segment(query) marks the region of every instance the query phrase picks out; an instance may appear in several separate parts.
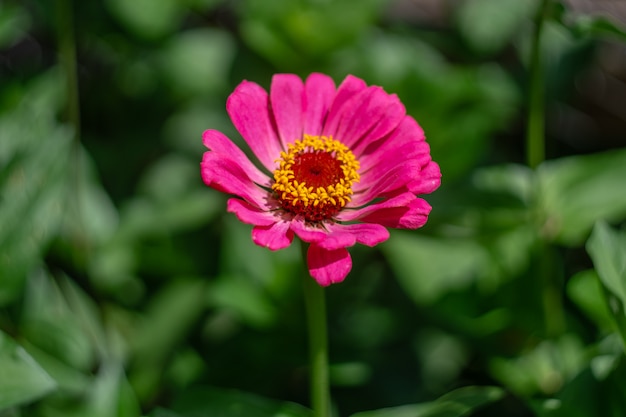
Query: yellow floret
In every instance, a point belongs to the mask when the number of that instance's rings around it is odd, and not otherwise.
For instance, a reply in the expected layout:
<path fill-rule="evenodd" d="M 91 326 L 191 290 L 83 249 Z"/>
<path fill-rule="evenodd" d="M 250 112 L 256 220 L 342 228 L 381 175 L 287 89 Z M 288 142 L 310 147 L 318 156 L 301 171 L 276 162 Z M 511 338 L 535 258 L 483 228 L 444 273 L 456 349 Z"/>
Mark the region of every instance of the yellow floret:
<path fill-rule="evenodd" d="M 293 143 L 289 144 L 287 152 L 281 152 L 280 157 L 277 161 L 279 167 L 274 172 L 275 181 L 271 188 L 278 195 L 283 207 L 294 207 L 301 205 L 303 209 L 313 210 L 307 219 L 314 219 L 323 218 L 329 213 L 335 212 L 342 208 L 351 201 L 352 185 L 360 179 L 358 172 L 360 166 L 354 155 L 347 146 L 331 137 L 321 136 L 304 135 L 303 139 L 297 140 Z M 344 178 L 339 179 L 336 184 L 329 184 L 324 187 L 317 187 L 307 186 L 305 182 L 299 182 L 295 177 L 293 166 L 297 156 L 309 152 L 321 152 L 329 153 L 333 158 L 341 163 L 341 168 Z"/>

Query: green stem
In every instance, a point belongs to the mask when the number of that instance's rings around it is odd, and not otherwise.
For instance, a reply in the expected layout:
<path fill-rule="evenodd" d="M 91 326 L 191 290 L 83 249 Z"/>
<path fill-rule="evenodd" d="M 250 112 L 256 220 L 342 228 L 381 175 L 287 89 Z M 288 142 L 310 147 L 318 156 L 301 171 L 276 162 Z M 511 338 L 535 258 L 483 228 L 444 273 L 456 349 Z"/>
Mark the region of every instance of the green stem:
<path fill-rule="evenodd" d="M 542 0 L 538 10 L 534 33 L 533 37 L 530 61 L 529 102 L 527 133 L 526 144 L 527 158 L 527 162 L 530 167 L 534 169 L 545 160 L 545 135 L 544 131 L 545 125 L 544 114 L 545 110 L 544 95 L 543 70 L 541 47 L 541 38 L 544 24 L 549 4 L 549 0 Z"/>
<path fill-rule="evenodd" d="M 311 404 L 313 411 L 313 417 L 330 417 L 330 395 L 328 369 L 328 350 L 325 297 L 324 288 L 319 285 L 316 281 L 307 274 L 304 278 L 303 285 L 309 335 L 310 371 L 310 386 Z M 306 261 L 306 247 L 304 243 L 302 244 L 303 260 Z"/>
<path fill-rule="evenodd" d="M 74 29 L 74 24 L 72 4 L 72 0 L 57 0 L 57 32 L 59 51 L 59 58 L 63 73 L 67 96 L 66 116 L 68 121 L 72 126 L 74 130 L 74 139 L 77 144 L 80 139 L 80 115 L 79 96 L 78 81 L 76 59 L 76 45 Z"/>
<path fill-rule="evenodd" d="M 73 237 L 75 246 L 85 251 L 73 251 L 74 262 L 78 264 L 85 263 L 90 250 L 84 224 L 82 220 L 80 204 L 81 198 L 81 150 L 80 135 L 81 129 L 80 110 L 79 87 L 77 70 L 76 47 L 76 38 L 74 26 L 73 0 L 57 0 L 56 6 L 57 18 L 57 39 L 59 51 L 59 62 L 61 67 L 63 80 L 65 85 L 66 99 L 65 117 L 66 121 L 73 129 L 72 163 L 72 198 L 70 210 L 75 228 L 75 233 Z M 85 258 L 81 259 L 80 254 L 84 254 Z"/>
<path fill-rule="evenodd" d="M 533 37 L 529 68 L 528 124 L 526 141 L 527 163 L 531 169 L 536 169 L 545 159 L 545 128 L 544 65 L 542 59 L 541 41 L 543 29 L 550 6 L 550 0 L 541 0 L 537 13 Z M 554 270 L 554 254 L 546 241 L 539 242 L 538 259 L 538 272 L 541 280 L 542 302 L 543 307 L 546 333 L 549 337 L 555 337 L 561 334 L 565 328 L 560 283 L 556 282 L 558 271 Z"/>

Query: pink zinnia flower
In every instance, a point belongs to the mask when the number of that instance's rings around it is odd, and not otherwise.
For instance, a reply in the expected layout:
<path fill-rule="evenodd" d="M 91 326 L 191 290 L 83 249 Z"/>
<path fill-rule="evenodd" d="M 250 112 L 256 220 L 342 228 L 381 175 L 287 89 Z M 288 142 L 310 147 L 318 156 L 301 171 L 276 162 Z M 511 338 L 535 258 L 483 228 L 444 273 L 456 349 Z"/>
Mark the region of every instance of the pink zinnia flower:
<path fill-rule="evenodd" d="M 228 138 L 219 131 L 206 130 L 202 139 L 209 151 L 205 152 L 201 165 L 202 178 L 207 185 L 236 197 L 228 200 L 227 208 L 243 222 L 253 225 L 252 241 L 273 251 L 289 247 L 295 235 L 309 244 L 307 262 L 311 276 L 322 286 L 343 281 L 353 264 L 346 248 L 358 243 L 373 246 L 389 238 L 387 227 L 417 229 L 426 223 L 431 206 L 416 195 L 430 193 L 440 186 L 440 168 L 432 161 L 423 130 L 413 118 L 407 115 L 403 105 L 395 94 L 389 95 L 380 87 L 367 85 L 358 77 L 348 76 L 337 89 L 332 79 L 326 75 L 313 73 L 303 82 L 297 75 L 279 74 L 273 77 L 269 94 L 256 83 L 243 81 L 228 98 L 226 107 L 232 121 L 262 166 L 258 167 Z"/>

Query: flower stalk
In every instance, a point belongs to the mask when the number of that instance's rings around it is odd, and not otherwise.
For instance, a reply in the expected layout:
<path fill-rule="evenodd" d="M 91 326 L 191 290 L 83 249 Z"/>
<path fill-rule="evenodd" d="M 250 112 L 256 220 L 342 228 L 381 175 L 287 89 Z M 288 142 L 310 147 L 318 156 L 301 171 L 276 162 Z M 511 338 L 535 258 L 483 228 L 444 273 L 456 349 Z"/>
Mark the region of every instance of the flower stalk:
<path fill-rule="evenodd" d="M 75 231 L 73 237 L 75 246 L 85 249 L 81 251 L 74 251 L 73 255 L 75 264 L 86 264 L 86 259 L 79 258 L 83 252 L 85 257 L 89 257 L 90 248 L 85 227 L 81 213 L 81 177 L 82 173 L 81 160 L 81 124 L 79 87 L 76 52 L 76 38 L 73 7 L 73 0 L 57 0 L 56 5 L 56 31 L 59 54 L 59 62 L 66 94 L 65 101 L 65 120 L 71 127 L 73 131 L 71 188 L 73 197 L 69 207 L 75 226 Z"/>
<path fill-rule="evenodd" d="M 59 60 L 62 68 L 67 97 L 66 98 L 66 116 L 67 120 L 73 129 L 74 139 L 77 144 L 80 139 L 80 111 L 78 82 L 76 58 L 76 42 L 74 30 L 74 20 L 71 0 L 57 0 L 57 33 L 59 52 Z"/>
<path fill-rule="evenodd" d="M 548 16 L 550 0 L 541 0 L 537 12 L 532 42 L 529 70 L 529 79 L 528 115 L 526 143 L 527 163 L 531 169 L 536 169 L 545 159 L 545 99 L 544 66 L 541 45 L 543 29 Z M 540 241 L 537 253 L 539 260 L 537 267 L 537 272 L 541 281 L 541 294 L 544 316 L 546 334 L 550 337 L 555 337 L 561 334 L 565 326 L 560 288 L 560 284 L 553 279 L 555 272 L 553 266 L 553 259 L 554 255 L 545 241 Z"/>
<path fill-rule="evenodd" d="M 313 417 L 330 417 L 330 397 L 329 382 L 328 359 L 328 350 L 325 295 L 324 288 L 317 283 L 314 279 L 306 274 L 303 281 L 305 306 L 306 310 L 309 339 L 310 371 L 310 390 L 311 406 L 313 410 Z M 306 245 L 302 243 L 303 260 L 306 262 Z"/>
<path fill-rule="evenodd" d="M 543 67 L 541 48 L 541 38 L 550 0 L 541 0 L 537 14 L 532 42 L 529 71 L 530 75 L 529 86 L 529 110 L 526 142 L 527 162 L 530 167 L 534 169 L 545 160 L 545 115 Z"/>

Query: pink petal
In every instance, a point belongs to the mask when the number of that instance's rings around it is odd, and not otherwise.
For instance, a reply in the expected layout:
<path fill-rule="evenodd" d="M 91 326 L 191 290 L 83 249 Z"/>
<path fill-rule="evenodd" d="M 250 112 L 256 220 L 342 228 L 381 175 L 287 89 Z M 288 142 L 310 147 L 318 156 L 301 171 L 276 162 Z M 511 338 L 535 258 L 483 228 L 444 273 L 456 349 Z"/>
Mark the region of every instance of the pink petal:
<path fill-rule="evenodd" d="M 381 162 L 382 167 L 376 171 L 380 173 L 379 178 L 370 173 L 361 177 L 361 182 L 356 184 L 354 188 L 355 193 L 350 203 L 346 207 L 358 207 L 371 202 L 374 199 L 391 193 L 396 190 L 404 188 L 419 175 L 420 169 L 418 161 L 414 160 L 406 160 L 399 163 L 396 162 L 395 166 L 387 161 Z"/>
<path fill-rule="evenodd" d="M 405 114 L 405 108 L 396 96 L 387 94 L 382 88 L 374 86 L 359 92 L 346 101 L 342 107 L 335 112 L 331 111 L 329 115 L 329 121 L 325 127 L 324 131 L 326 135 L 330 135 L 348 146 L 357 154 L 371 142 L 381 138 L 389 133 L 398 126 Z"/>
<path fill-rule="evenodd" d="M 265 247 L 273 251 L 283 249 L 289 246 L 293 239 L 294 234 L 289 228 L 289 222 L 284 221 L 280 221 L 268 226 L 255 226 L 252 231 L 252 239 L 254 243 L 260 246 Z"/>
<path fill-rule="evenodd" d="M 414 194 L 429 194 L 438 188 L 441 183 L 441 174 L 440 169 L 437 163 L 430 161 L 422 170 L 420 173 L 419 178 L 409 183 L 408 187 Z"/>
<path fill-rule="evenodd" d="M 205 146 L 215 153 L 223 155 L 236 162 L 244 171 L 251 180 L 260 185 L 269 187 L 270 183 L 270 178 L 256 167 L 248 158 L 239 147 L 236 146 L 230 139 L 220 132 L 215 130 L 208 130 L 203 133 L 203 142 Z"/>
<path fill-rule="evenodd" d="M 378 158 L 378 163 L 367 171 L 361 173 L 360 182 L 354 184 L 353 189 L 355 194 L 371 189 L 375 184 L 388 177 L 391 173 L 395 173 L 402 184 L 394 186 L 397 188 L 401 185 L 406 185 L 420 178 L 421 167 L 418 161 L 413 158 L 386 158 L 382 157 Z"/>
<path fill-rule="evenodd" d="M 376 121 L 363 133 L 359 132 L 357 141 L 349 144 L 353 152 L 358 155 L 370 144 L 384 137 L 397 128 L 405 116 L 406 111 L 404 106 L 395 94 L 389 95 L 381 89 L 372 97 L 372 103 L 366 103 L 369 105 L 361 110 L 357 118 L 352 121 L 353 125 L 351 129 L 356 131 L 356 127 L 364 126 L 366 121 L 371 120 Z"/>
<path fill-rule="evenodd" d="M 291 222 L 290 227 L 293 232 L 301 239 L 306 242 L 313 243 L 313 242 L 317 243 L 325 239 L 328 233 L 327 231 L 318 227 L 314 227 L 307 224 L 302 217 L 295 217 Z"/>
<path fill-rule="evenodd" d="M 327 226 L 328 233 L 323 240 L 319 241 L 317 244 L 319 247 L 328 250 L 333 250 L 353 246 L 356 242 L 356 236 L 348 231 L 343 229 L 337 225 L 332 224 L 328 224 Z"/>
<path fill-rule="evenodd" d="M 366 83 L 362 80 L 349 74 L 339 86 L 336 94 L 329 110 L 324 126 L 322 134 L 327 136 L 331 136 L 335 134 L 338 128 L 343 107 L 349 102 L 354 100 L 354 96 L 359 93 L 368 89 Z M 335 139 L 342 140 L 340 139 L 335 137 Z"/>
<path fill-rule="evenodd" d="M 361 172 L 365 172 L 378 165 L 380 158 L 399 160 L 411 158 L 416 158 L 420 161 L 420 165 L 426 165 L 430 160 L 430 150 L 429 145 L 425 142 L 425 138 L 423 130 L 411 116 L 404 116 L 399 125 L 388 136 L 369 143 L 367 147 L 361 152 L 355 154 L 359 160 L 361 165 Z"/>
<path fill-rule="evenodd" d="M 304 123 L 304 133 L 312 135 L 321 135 L 323 126 L 329 109 L 333 100 L 335 93 L 335 85 L 333 79 L 325 75 L 317 73 L 313 73 L 307 79 L 305 83 Z"/>
<path fill-rule="evenodd" d="M 366 126 L 357 126 L 355 132 L 352 125 L 352 121 L 359 117 L 362 107 L 372 101 L 372 97 L 378 90 L 374 87 L 369 87 L 354 94 L 344 102 L 342 106 L 336 110 L 332 108 L 328 115 L 328 119 L 323 131 L 325 136 L 331 136 L 336 139 L 349 146 L 357 140 L 360 133 L 364 133 L 375 122 L 370 119 L 366 121 Z"/>
<path fill-rule="evenodd" d="M 349 252 L 344 248 L 333 250 L 326 250 L 315 244 L 310 244 L 307 254 L 307 262 L 310 274 L 321 286 L 327 286 L 333 283 L 338 283 L 343 281 L 352 268 L 352 261 Z"/>
<path fill-rule="evenodd" d="M 280 219 L 272 212 L 256 208 L 248 203 L 238 198 L 230 198 L 227 203 L 227 211 L 235 214 L 240 221 L 247 224 L 262 226 L 269 226 L 277 222 Z"/>
<path fill-rule="evenodd" d="M 243 81 L 228 98 L 226 107 L 232 121 L 235 126 L 257 158 L 269 171 L 273 171 L 276 165 L 275 161 L 283 150 L 279 139 L 274 129 L 269 108 L 269 96 L 263 88 L 253 82 Z"/>
<path fill-rule="evenodd" d="M 388 227 L 394 228 L 415 229 L 421 227 L 426 223 L 431 207 L 425 200 L 418 198 L 410 192 L 408 192 L 383 201 L 379 203 L 370 205 L 360 209 L 347 211 L 342 212 L 338 219 L 345 221 L 357 220 L 368 223 L 373 223 Z"/>
<path fill-rule="evenodd" d="M 391 149 L 384 153 L 380 152 L 366 157 L 360 157 L 361 168 L 359 172 L 363 183 L 367 183 L 372 178 L 378 178 L 386 172 L 391 167 L 398 164 L 400 161 L 411 160 L 415 160 L 418 166 L 422 166 L 420 159 L 419 143 L 405 143 Z"/>
<path fill-rule="evenodd" d="M 201 163 L 201 174 L 204 181 L 207 185 L 225 193 L 236 195 L 242 198 L 252 205 L 261 208 L 268 207 L 268 197 L 269 193 L 265 190 L 257 186 L 250 178 L 244 170 L 237 162 L 227 158 L 222 155 L 208 151 L 203 154 L 203 159 Z"/>
<path fill-rule="evenodd" d="M 350 234 L 355 238 L 357 243 L 372 247 L 382 242 L 386 241 L 389 237 L 389 232 L 383 225 L 377 224 L 358 223 L 354 224 L 336 225 L 335 228 L 338 232 Z"/>
<path fill-rule="evenodd" d="M 348 222 L 360 219 L 365 216 L 369 215 L 375 211 L 398 207 L 401 207 L 408 204 L 417 197 L 412 192 L 405 192 L 398 195 L 370 205 L 355 209 L 344 209 L 336 216 L 337 220 L 344 222 Z"/>
<path fill-rule="evenodd" d="M 298 76 L 291 74 L 276 74 L 272 79 L 270 94 L 271 107 L 283 149 L 287 149 L 287 144 L 301 138 L 303 133 L 303 111 L 304 85 L 302 81 Z"/>

